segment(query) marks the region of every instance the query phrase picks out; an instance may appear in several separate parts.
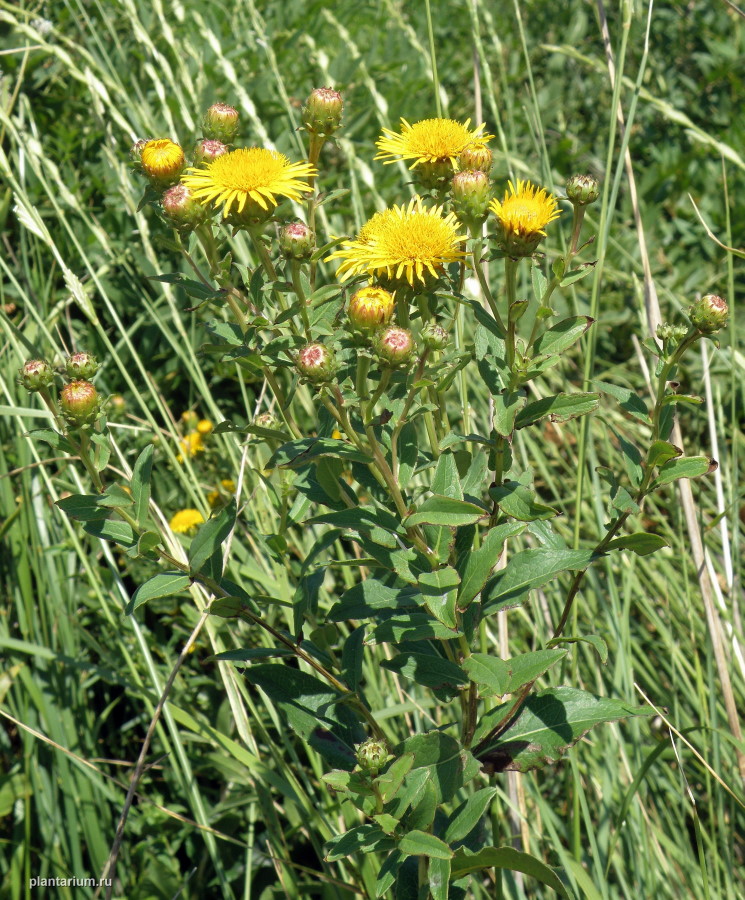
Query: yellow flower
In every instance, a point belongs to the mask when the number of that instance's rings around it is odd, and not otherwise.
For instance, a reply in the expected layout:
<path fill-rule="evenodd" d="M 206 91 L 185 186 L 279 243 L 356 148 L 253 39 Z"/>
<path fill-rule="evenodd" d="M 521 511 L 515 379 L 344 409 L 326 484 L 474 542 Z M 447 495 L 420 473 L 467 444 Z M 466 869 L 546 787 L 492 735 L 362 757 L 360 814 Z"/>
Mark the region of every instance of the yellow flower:
<path fill-rule="evenodd" d="M 538 189 L 529 182 L 518 180 L 516 188 L 510 181 L 503 201 L 493 200 L 489 208 L 496 215 L 500 228 L 498 235 L 498 244 L 509 256 L 528 256 L 534 251 L 546 233 L 545 229 L 548 224 L 559 217 L 560 212 L 556 198 L 544 189 Z"/>
<path fill-rule="evenodd" d="M 197 431 L 188 433 L 185 437 L 180 440 L 179 444 L 181 452 L 177 457 L 178 462 L 183 462 L 185 457 L 192 457 L 204 451 L 205 448 L 202 439 L 202 435 Z"/>
<path fill-rule="evenodd" d="M 210 507 L 214 508 L 224 502 L 224 494 L 219 490 L 213 490 L 207 494 L 207 501 Z M 220 487 L 224 493 L 231 495 L 235 495 L 236 485 L 232 479 L 222 479 L 220 482 Z"/>
<path fill-rule="evenodd" d="M 299 200 L 302 193 L 311 190 L 310 185 L 302 179 L 316 175 L 316 169 L 307 163 L 292 163 L 282 154 L 262 148 L 242 148 L 222 155 L 203 167 L 190 169 L 181 181 L 193 192 L 194 197 L 204 204 L 212 202 L 217 206 L 222 205 L 224 218 L 233 213 L 250 217 L 273 212 L 279 201 L 276 196 Z"/>
<path fill-rule="evenodd" d="M 196 509 L 188 508 L 178 511 L 171 519 L 169 525 L 172 531 L 176 533 L 185 534 L 192 532 L 201 524 L 204 522 L 204 516 Z"/>
<path fill-rule="evenodd" d="M 214 427 L 211 421 L 206 419 L 202 419 L 197 422 L 196 429 L 199 434 L 203 436 L 208 435 L 212 431 Z"/>
<path fill-rule="evenodd" d="M 236 483 L 231 479 L 222 479 L 220 483 L 222 488 L 229 493 L 235 493 L 236 487 Z"/>
<path fill-rule="evenodd" d="M 391 293 L 381 288 L 373 286 L 368 286 L 362 288 L 354 293 L 349 302 L 347 313 L 349 319 L 353 326 L 363 331 L 374 330 L 380 326 L 385 324 L 391 319 L 394 309 L 394 298 Z"/>
<path fill-rule="evenodd" d="M 458 221 L 453 213 L 443 214 L 442 207 L 425 208 L 420 197 L 414 197 L 407 207 L 397 206 L 375 214 L 361 229 L 356 240 L 344 241 L 341 248 L 326 259 L 344 259 L 336 273 L 342 280 L 365 273 L 371 277 L 382 276 L 398 280 L 403 278 L 413 287 L 415 280 L 425 284 L 428 276 L 436 278 L 448 263 L 462 259 L 465 255 L 459 245 L 467 236 L 458 233 Z"/>
<path fill-rule="evenodd" d="M 382 159 L 389 163 L 402 159 L 406 160 L 413 159 L 411 170 L 424 163 L 434 164 L 449 161 L 453 169 L 457 169 L 457 158 L 467 147 L 475 145 L 483 146 L 494 136 L 484 133 L 484 123 L 470 132 L 470 118 L 463 123 L 450 119 L 436 118 L 423 120 L 411 125 L 402 117 L 400 134 L 388 129 L 383 129 L 383 136 L 376 142 L 379 152 L 375 159 Z"/>
<path fill-rule="evenodd" d="M 177 177 L 183 169 L 185 160 L 182 148 L 174 142 L 168 139 L 156 139 L 145 142 L 140 158 L 143 170 L 150 177 L 156 179 L 168 179 Z"/>

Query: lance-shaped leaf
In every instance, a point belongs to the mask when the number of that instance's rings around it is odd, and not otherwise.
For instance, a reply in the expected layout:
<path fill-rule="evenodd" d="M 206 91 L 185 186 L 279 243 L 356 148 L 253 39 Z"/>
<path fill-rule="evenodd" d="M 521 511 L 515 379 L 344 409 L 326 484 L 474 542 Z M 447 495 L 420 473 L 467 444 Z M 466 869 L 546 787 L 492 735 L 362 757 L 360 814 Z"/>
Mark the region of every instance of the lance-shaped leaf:
<path fill-rule="evenodd" d="M 542 691 L 528 698 L 513 723 L 496 739 L 478 752 L 478 757 L 495 771 L 515 770 L 523 772 L 559 761 L 564 751 L 582 738 L 593 726 L 614 721 L 631 716 L 647 716 L 655 713 L 651 708 L 631 706 L 618 699 L 599 697 L 571 687 L 559 687 Z M 476 742 L 482 741 L 503 719 L 512 704 L 507 703 L 488 712 L 480 722 L 474 738 Z"/>
<path fill-rule="evenodd" d="M 267 463 L 267 468 L 281 467 L 290 468 L 298 468 L 312 463 L 325 456 L 365 463 L 372 463 L 372 458 L 355 448 L 347 442 L 330 438 L 304 438 L 287 443 L 278 448 Z"/>
<path fill-rule="evenodd" d="M 470 873 L 488 868 L 499 868 L 523 873 L 554 889 L 564 900 L 572 900 L 572 896 L 563 884 L 554 870 L 537 858 L 510 847 L 487 847 L 474 854 L 464 847 L 458 849 L 451 863 L 451 880 L 457 880 Z"/>
<path fill-rule="evenodd" d="M 350 829 L 343 834 L 335 837 L 327 842 L 325 860 L 334 861 L 356 853 L 369 853 L 379 850 L 393 849 L 395 843 L 378 825 L 364 824 Z"/>
<path fill-rule="evenodd" d="M 509 481 L 502 484 L 489 488 L 489 494 L 495 501 L 506 515 L 524 522 L 552 518 L 559 515 L 559 511 L 553 508 L 540 503 L 535 500 L 535 492 L 528 487 L 516 481 Z"/>
<path fill-rule="evenodd" d="M 520 522 L 513 522 L 500 525 L 493 528 L 487 533 L 481 545 L 477 550 L 464 553 L 458 562 L 458 570 L 461 576 L 461 583 L 458 593 L 457 603 L 460 610 L 465 610 L 481 591 L 491 575 L 492 570 L 497 562 L 507 539 L 521 533 L 526 526 Z"/>
<path fill-rule="evenodd" d="M 606 547 L 608 551 L 616 549 L 628 549 L 640 556 L 645 556 L 655 552 L 660 549 L 668 546 L 667 541 L 659 535 L 651 533 L 637 533 L 613 539 Z"/>
<path fill-rule="evenodd" d="M 578 316 L 564 319 L 545 331 L 536 341 L 534 345 L 535 353 L 540 356 L 558 354 L 569 348 L 573 344 L 583 335 L 594 322 L 591 317 L 583 316 Z"/>
<path fill-rule="evenodd" d="M 472 524 L 489 514 L 485 509 L 472 503 L 440 495 L 432 495 L 419 506 L 417 511 L 406 519 L 405 526 L 410 527 L 421 524 L 426 524 L 455 527 Z"/>
<path fill-rule="evenodd" d="M 442 657 L 426 653 L 408 651 L 397 654 L 392 660 L 381 660 L 380 667 L 395 672 L 417 683 L 436 690 L 446 688 L 451 690 L 457 690 L 458 686 L 467 683 L 467 677 L 458 665 Z"/>
<path fill-rule="evenodd" d="M 420 575 L 418 580 L 421 593 L 426 607 L 438 621 L 450 628 L 456 628 L 456 619 L 455 610 L 457 591 L 460 581 L 460 577 L 455 569 L 449 566 L 438 570 Z"/>
<path fill-rule="evenodd" d="M 708 457 L 700 456 L 671 459 L 659 469 L 658 475 L 652 483 L 650 491 L 680 478 L 692 478 L 711 473 L 718 468 L 718 462 Z"/>
<path fill-rule="evenodd" d="M 550 421 L 561 423 L 594 411 L 599 406 L 599 393 L 590 393 L 578 392 L 576 393 L 562 393 L 537 400 L 526 405 L 518 414 L 515 421 L 515 427 L 519 429 L 530 425 L 544 418 L 549 417 Z"/>
<path fill-rule="evenodd" d="M 153 576 L 136 590 L 125 610 L 125 614 L 129 615 L 142 604 L 153 599 L 173 596 L 188 588 L 191 583 L 190 577 L 178 572 L 160 573 Z"/>
<path fill-rule="evenodd" d="M 400 851 L 411 856 L 425 856 L 440 859 L 449 859 L 453 856 L 453 852 L 448 845 L 434 835 L 426 832 L 414 830 L 403 836 L 399 843 Z"/>

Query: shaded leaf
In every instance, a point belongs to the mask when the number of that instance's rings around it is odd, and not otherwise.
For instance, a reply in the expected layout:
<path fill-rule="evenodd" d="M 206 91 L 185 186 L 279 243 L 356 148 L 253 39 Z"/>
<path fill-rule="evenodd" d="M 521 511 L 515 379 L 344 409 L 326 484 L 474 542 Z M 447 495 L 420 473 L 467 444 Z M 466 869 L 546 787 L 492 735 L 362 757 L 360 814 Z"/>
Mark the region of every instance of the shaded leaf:
<path fill-rule="evenodd" d="M 459 848 L 451 862 L 451 880 L 456 880 L 470 873 L 487 868 L 504 869 L 523 873 L 554 889 L 564 900 L 572 900 L 572 896 L 562 883 L 554 870 L 537 858 L 510 847 L 487 847 L 474 854 L 465 848 Z"/>
<path fill-rule="evenodd" d="M 661 548 L 669 546 L 666 540 L 657 534 L 649 533 L 636 533 L 614 539 L 607 545 L 606 550 L 624 549 L 628 549 L 640 556 L 645 556 L 655 552 Z"/>
<path fill-rule="evenodd" d="M 413 830 L 401 838 L 398 845 L 399 850 L 407 855 L 414 856 L 425 856 L 437 859 L 450 859 L 454 854 L 448 845 L 434 835 L 426 832 Z"/>
<path fill-rule="evenodd" d="M 136 590 L 126 607 L 125 614 L 129 615 L 141 605 L 149 600 L 172 596 L 179 593 L 189 587 L 191 583 L 190 577 L 181 573 L 173 572 L 171 573 L 158 573 L 143 584 Z"/>
<path fill-rule="evenodd" d="M 491 529 L 485 536 L 481 545 L 477 550 L 465 553 L 458 563 L 458 570 L 461 576 L 461 584 L 458 592 L 457 603 L 459 609 L 463 611 L 481 591 L 491 575 L 492 570 L 497 562 L 507 539 L 521 533 L 525 527 L 521 522 L 502 524 Z"/>

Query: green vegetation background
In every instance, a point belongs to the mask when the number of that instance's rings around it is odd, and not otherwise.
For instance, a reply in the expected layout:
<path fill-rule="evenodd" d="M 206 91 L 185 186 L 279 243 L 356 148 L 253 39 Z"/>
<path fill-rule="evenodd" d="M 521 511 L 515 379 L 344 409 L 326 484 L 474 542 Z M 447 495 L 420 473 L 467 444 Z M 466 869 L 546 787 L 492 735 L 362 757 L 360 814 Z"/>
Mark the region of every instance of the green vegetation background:
<path fill-rule="evenodd" d="M 384 1 L 209 3 L 160 0 L 0 2 L 0 274 L 0 713 L 0 899 L 25 897 L 30 876 L 98 876 L 107 858 L 128 777 L 161 689 L 196 615 L 189 598 L 163 601 L 127 619 L 122 609 L 144 574 L 78 531 L 52 504 L 64 491 L 81 489 L 75 467 L 48 461 L 55 453 L 25 436 L 46 422 L 38 404 L 13 382 L 25 356 L 62 357 L 64 348 L 92 350 L 103 362 L 98 389 L 123 395 L 127 409 L 114 415 L 115 437 L 128 462 L 155 435 L 164 451 L 158 500 L 166 517 L 182 506 L 204 506 L 205 492 L 237 470 L 241 449 L 227 437 L 216 438 L 199 470 L 174 464 L 175 421 L 187 407 L 215 420 L 239 417 L 254 404 L 259 385 L 240 386 L 233 368 L 196 355 L 205 337 L 189 297 L 148 277 L 177 268 L 166 230 L 149 209 L 136 213 L 142 187 L 128 169 L 128 149 L 136 138 L 169 136 L 190 147 L 203 109 L 220 99 L 241 109 L 244 145 L 272 143 L 295 160 L 303 154 L 298 109 L 312 87 L 330 84 L 344 92 L 346 113 L 338 145 L 324 150 L 322 187 L 351 187 L 350 199 L 329 208 L 324 228 L 334 235 L 354 229 L 377 207 L 409 196 L 404 169 L 371 162 L 380 128 L 435 115 L 424 3 Z M 579 629 L 603 634 L 611 647 L 607 667 L 579 648 L 569 675 L 588 690 L 640 702 L 635 682 L 696 748 L 700 758 L 660 720 L 605 727 L 569 753 L 562 766 L 520 780 L 531 851 L 564 868 L 580 898 L 740 898 L 745 894 L 742 808 L 715 777 L 743 796 L 682 511 L 672 490 L 647 508 L 644 526 L 665 536 L 672 550 L 595 570 L 583 594 Z M 689 453 L 712 452 L 720 461 L 720 481 L 701 479 L 693 488 L 723 615 L 736 701 L 745 709 L 737 600 L 741 569 L 743 368 L 735 318 L 741 267 L 705 236 L 688 194 L 725 244 L 743 245 L 745 55 L 741 15 L 728 3 L 657 3 L 645 50 L 646 7 L 631 2 L 607 5 L 607 28 L 619 73 L 639 208 L 663 315 L 672 320 L 699 291 L 727 295 L 735 314 L 718 353 L 708 344 L 712 380 L 707 409 L 694 408 L 682 423 Z M 133 900 L 175 897 L 345 897 L 343 869 L 322 863 L 322 843 L 345 822 L 320 780 L 320 762 L 305 755 L 257 695 L 204 659 L 231 641 L 217 624 L 201 641 L 180 676 L 156 740 L 119 861 L 120 896 Z M 646 335 L 639 242 L 598 18 L 601 5 L 585 2 L 432 0 L 438 71 L 446 115 L 476 119 L 475 60 L 482 116 L 497 137 L 494 181 L 501 192 L 508 176 L 528 177 L 554 190 L 578 170 L 618 182 L 600 296 L 596 376 L 644 391 L 644 373 L 633 341 Z M 275 516 L 256 475 L 243 533 L 234 544 L 236 571 L 287 603 L 283 563 L 251 533 L 271 534 Z M 540 474 L 542 497 L 574 517 L 577 429 L 568 426 L 521 445 Z M 596 536 L 605 516 L 593 467 L 621 464 L 605 419 L 595 419 L 588 471 L 592 486 L 579 512 L 587 540 Z M 510 641 L 519 650 L 541 646 L 544 604 L 559 603 L 551 591 L 510 620 Z M 475 887 L 473 896 L 544 897 L 550 892 L 507 878 L 491 892 Z M 704 395 L 704 359 L 692 359 L 682 374 L 687 392 Z M 509 839 L 507 783 L 500 792 L 502 839 Z M 589 295 L 581 290 L 564 301 L 579 313 L 588 312 Z M 57 888 L 58 898 L 94 896 L 88 888 Z M 380 703 L 390 705 L 390 686 L 377 671 Z M 560 377 L 582 383 L 576 359 Z M 612 425 L 627 434 L 630 422 L 608 413 Z M 261 450 L 252 450 L 249 467 L 261 469 Z M 234 253 L 248 263 L 248 248 L 238 240 Z M 427 723 L 402 702 L 417 728 Z"/>

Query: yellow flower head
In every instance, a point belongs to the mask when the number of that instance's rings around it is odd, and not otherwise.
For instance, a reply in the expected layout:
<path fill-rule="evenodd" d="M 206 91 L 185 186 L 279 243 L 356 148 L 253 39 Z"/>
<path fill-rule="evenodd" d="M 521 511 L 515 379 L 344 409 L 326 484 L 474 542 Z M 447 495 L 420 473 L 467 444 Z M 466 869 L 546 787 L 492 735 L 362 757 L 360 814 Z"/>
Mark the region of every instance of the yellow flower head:
<path fill-rule="evenodd" d="M 185 161 L 184 154 L 181 147 L 170 139 L 154 139 L 146 142 L 140 156 L 143 171 L 153 179 L 168 179 L 177 178 L 183 169 Z"/>
<path fill-rule="evenodd" d="M 204 516 L 196 509 L 188 508 L 178 511 L 171 519 L 169 525 L 172 531 L 176 533 L 187 534 L 193 532 L 198 526 L 204 522 Z"/>
<path fill-rule="evenodd" d="M 192 191 L 195 198 L 205 204 L 212 202 L 217 206 L 222 205 L 224 218 L 233 213 L 240 215 L 246 213 L 249 217 L 272 212 L 279 202 L 278 197 L 287 197 L 294 200 L 300 199 L 301 194 L 310 190 L 310 185 L 302 179 L 316 175 L 316 168 L 306 163 L 292 163 L 283 155 L 274 151 L 260 148 L 242 148 L 222 155 L 200 168 L 191 168 L 181 181 Z"/>
<path fill-rule="evenodd" d="M 212 422 L 206 419 L 202 419 L 197 422 L 196 429 L 199 434 L 203 436 L 207 435 L 211 433 L 214 427 Z"/>
<path fill-rule="evenodd" d="M 367 273 L 371 278 L 384 276 L 397 280 L 404 279 L 413 288 L 415 281 L 425 284 L 428 277 L 437 278 L 448 263 L 462 259 L 465 255 L 459 245 L 467 236 L 458 233 L 458 221 L 453 213 L 443 214 L 442 207 L 425 208 L 420 197 L 414 197 L 407 206 L 396 206 L 375 214 L 360 230 L 357 239 L 343 242 L 341 249 L 330 255 L 327 259 L 339 258 L 344 260 L 336 273 L 342 280 Z"/>
<path fill-rule="evenodd" d="M 391 293 L 381 288 L 373 286 L 368 286 L 362 288 L 354 293 L 349 302 L 347 314 L 352 325 L 362 331 L 371 331 L 387 323 L 392 317 L 395 302 L 394 297 Z"/>
<path fill-rule="evenodd" d="M 436 118 L 423 120 L 411 125 L 402 117 L 400 134 L 388 129 L 383 129 L 383 136 L 376 142 L 379 152 L 375 159 L 383 159 L 389 164 L 399 159 L 408 160 L 413 159 L 412 169 L 424 163 L 436 164 L 449 161 L 453 169 L 457 169 L 457 157 L 468 147 L 474 145 L 484 146 L 494 136 L 483 133 L 486 125 L 482 124 L 473 130 L 469 130 L 470 118 L 463 123 L 450 119 Z"/>
<path fill-rule="evenodd" d="M 205 448 L 202 439 L 202 435 L 197 431 L 189 433 L 178 442 L 181 450 L 177 457 L 178 462 L 183 462 L 185 457 L 193 457 L 200 453 L 204 452 Z"/>
<path fill-rule="evenodd" d="M 496 215 L 500 228 L 497 241 L 506 254 L 513 256 L 526 256 L 532 254 L 546 233 L 545 229 L 548 224 L 559 217 L 560 212 L 556 198 L 544 189 L 538 189 L 529 182 L 519 180 L 516 187 L 510 181 L 503 201 L 493 200 L 489 208 Z"/>

